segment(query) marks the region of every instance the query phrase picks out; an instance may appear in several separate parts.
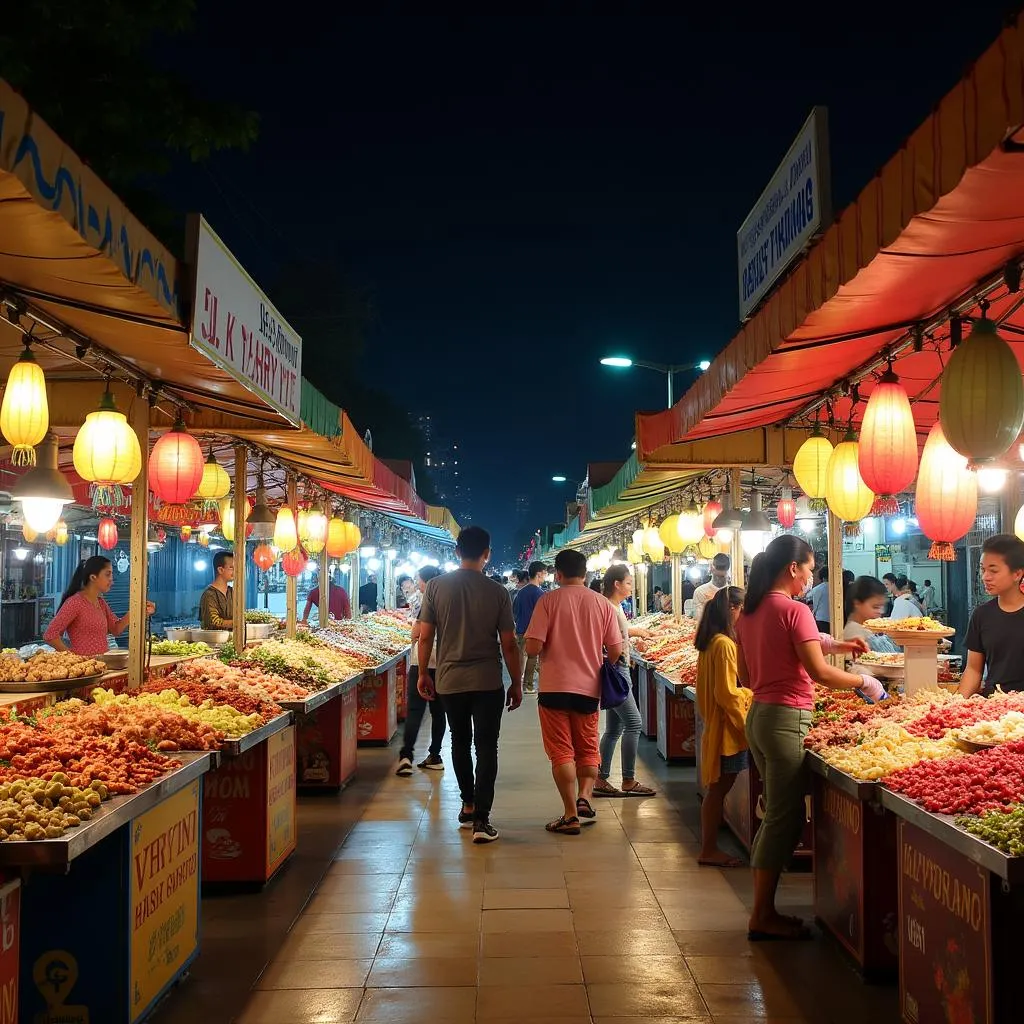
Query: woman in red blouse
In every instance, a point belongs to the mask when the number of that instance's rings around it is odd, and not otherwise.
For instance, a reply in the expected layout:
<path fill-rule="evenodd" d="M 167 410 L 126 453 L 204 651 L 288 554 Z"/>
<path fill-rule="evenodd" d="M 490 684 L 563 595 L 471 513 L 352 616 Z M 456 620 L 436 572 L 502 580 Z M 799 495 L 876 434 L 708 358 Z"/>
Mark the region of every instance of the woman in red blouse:
<path fill-rule="evenodd" d="M 95 656 L 109 650 L 108 634 L 120 635 L 129 625 L 129 614 L 117 619 L 101 595 L 108 593 L 113 583 L 113 572 L 110 560 L 102 556 L 93 556 L 79 565 L 63 598 L 59 609 L 44 635 L 44 640 L 58 651 L 68 651 L 87 657 Z M 153 614 L 156 605 L 147 601 L 147 614 Z M 63 638 L 66 633 L 70 643 L 65 644 Z"/>

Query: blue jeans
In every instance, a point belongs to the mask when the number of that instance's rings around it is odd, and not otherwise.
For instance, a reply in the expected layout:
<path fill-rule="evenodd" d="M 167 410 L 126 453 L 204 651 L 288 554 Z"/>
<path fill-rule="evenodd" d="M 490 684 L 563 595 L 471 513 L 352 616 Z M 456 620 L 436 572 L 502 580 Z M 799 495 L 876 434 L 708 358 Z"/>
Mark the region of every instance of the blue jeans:
<path fill-rule="evenodd" d="M 631 691 L 626 700 L 616 708 L 607 709 L 605 713 L 605 730 L 600 743 L 601 763 L 598 776 L 604 780 L 609 778 L 616 745 L 621 737 L 622 741 L 621 758 L 623 779 L 627 780 L 635 778 L 635 767 L 642 722 L 640 713 Z"/>

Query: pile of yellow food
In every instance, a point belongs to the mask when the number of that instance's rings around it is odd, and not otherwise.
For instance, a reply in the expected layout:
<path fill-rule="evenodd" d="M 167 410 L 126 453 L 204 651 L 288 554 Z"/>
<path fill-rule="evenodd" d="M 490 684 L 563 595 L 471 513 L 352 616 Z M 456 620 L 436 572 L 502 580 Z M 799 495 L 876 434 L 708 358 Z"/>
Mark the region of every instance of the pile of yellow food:
<path fill-rule="evenodd" d="M 819 755 L 833 767 L 861 780 L 875 781 L 924 760 L 935 760 L 963 754 L 951 734 L 937 740 L 912 735 L 900 723 L 888 721 L 879 725 L 865 735 L 857 745 L 827 747 L 818 751 Z"/>
<path fill-rule="evenodd" d="M 68 777 L 62 773 L 56 773 L 48 779 L 31 778 L 0 784 L 0 841 L 33 841 L 58 838 L 69 828 L 76 828 L 91 817 L 93 812 L 107 796 L 106 787 L 96 781 L 87 789 L 71 786 Z"/>
<path fill-rule="evenodd" d="M 70 652 L 38 653 L 25 662 L 15 654 L 5 653 L 0 659 L 0 682 L 48 682 L 56 680 L 73 680 L 101 674 L 107 670 L 106 663 L 97 659 L 83 657 Z"/>
<path fill-rule="evenodd" d="M 209 699 L 196 706 L 185 696 L 172 689 L 166 689 L 158 693 L 146 692 L 115 695 L 112 690 L 98 688 L 91 693 L 94 703 L 102 707 L 113 705 L 128 709 L 135 707 L 174 712 L 189 721 L 212 728 L 230 738 L 239 738 L 264 725 L 263 717 L 259 713 L 245 714 L 226 704 L 216 705 Z"/>
<path fill-rule="evenodd" d="M 901 619 L 877 618 L 867 620 L 864 624 L 868 629 L 878 633 L 907 632 L 937 632 L 946 633 L 951 632 L 950 627 L 939 621 L 927 616 L 920 617 L 909 617 Z"/>

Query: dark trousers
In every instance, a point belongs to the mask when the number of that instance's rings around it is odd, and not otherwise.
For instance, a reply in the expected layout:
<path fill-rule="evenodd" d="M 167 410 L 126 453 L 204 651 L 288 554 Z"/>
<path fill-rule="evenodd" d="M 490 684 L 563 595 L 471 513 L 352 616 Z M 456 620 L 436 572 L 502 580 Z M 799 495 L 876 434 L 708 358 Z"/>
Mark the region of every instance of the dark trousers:
<path fill-rule="evenodd" d="M 439 756 L 445 733 L 445 713 L 439 699 L 427 702 L 419 693 L 417 687 L 419 671 L 418 666 L 410 666 L 407 675 L 407 705 L 402 746 L 399 757 L 412 759 L 415 745 L 428 704 L 431 712 L 431 739 L 428 753 Z M 436 672 L 432 669 L 426 669 L 429 675 L 433 680 Z"/>
<path fill-rule="evenodd" d="M 830 622 L 821 620 L 816 620 L 816 624 L 820 632 L 825 633 L 830 633 Z"/>
<path fill-rule="evenodd" d="M 505 701 L 505 692 L 503 688 L 444 695 L 442 699 L 451 735 L 453 765 L 459 785 L 463 804 L 474 807 L 474 817 L 482 822 L 488 820 L 493 802 L 498 766 L 498 742 Z M 475 776 L 470 745 L 475 746 L 476 756 Z"/>

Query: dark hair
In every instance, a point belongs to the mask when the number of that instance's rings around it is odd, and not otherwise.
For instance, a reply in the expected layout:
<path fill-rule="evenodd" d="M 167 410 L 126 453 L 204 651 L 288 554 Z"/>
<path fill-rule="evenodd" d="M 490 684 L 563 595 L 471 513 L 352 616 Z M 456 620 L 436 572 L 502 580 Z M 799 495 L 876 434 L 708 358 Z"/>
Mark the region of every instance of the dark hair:
<path fill-rule="evenodd" d="M 912 581 L 908 581 L 908 585 L 911 592 L 915 594 L 917 593 L 917 586 L 916 582 Z"/>
<path fill-rule="evenodd" d="M 728 572 L 731 567 L 731 561 L 729 556 L 724 553 L 719 553 L 714 556 L 711 563 L 713 569 L 721 573 Z"/>
<path fill-rule="evenodd" d="M 859 603 L 875 597 L 884 597 L 889 594 L 883 583 L 874 577 L 865 575 L 857 578 L 847 590 L 844 601 L 844 620 L 848 619 L 853 612 L 855 602 Z"/>
<path fill-rule="evenodd" d="M 586 575 L 586 557 L 580 552 L 573 549 L 563 549 L 555 558 L 555 568 L 565 579 L 583 579 Z"/>
<path fill-rule="evenodd" d="M 883 575 L 882 580 L 885 581 L 889 581 L 896 585 L 897 581 L 897 578 L 894 574 L 890 572 Z"/>
<path fill-rule="evenodd" d="M 518 582 L 525 582 L 529 580 L 529 573 L 525 570 L 514 570 L 512 573 L 512 577 Z"/>
<path fill-rule="evenodd" d="M 901 574 L 896 576 L 894 582 L 898 590 L 903 590 L 908 588 L 908 579 L 905 575 Z"/>
<path fill-rule="evenodd" d="M 67 589 L 62 596 L 61 605 L 70 598 L 82 590 L 87 584 L 92 576 L 97 576 L 112 564 L 109 558 L 99 555 L 95 555 L 80 562 L 73 575 Z"/>
<path fill-rule="evenodd" d="M 417 572 L 419 579 L 426 583 L 435 578 L 442 575 L 442 571 L 437 567 L 432 565 L 424 565 Z"/>
<path fill-rule="evenodd" d="M 487 530 L 477 526 L 469 526 L 460 531 L 456 544 L 456 551 L 460 558 L 471 561 L 476 561 L 484 557 L 491 546 L 491 537 Z"/>
<path fill-rule="evenodd" d="M 855 574 L 850 569 L 844 569 L 843 572 L 843 581 L 846 586 L 853 583 L 855 579 Z"/>
<path fill-rule="evenodd" d="M 596 576 L 589 584 L 589 589 L 590 589 L 598 593 L 602 593 L 602 586 L 601 581 Z"/>
<path fill-rule="evenodd" d="M 214 575 L 216 576 L 217 572 L 229 559 L 233 560 L 234 556 L 232 551 L 218 551 L 213 558 L 213 563 Z"/>
<path fill-rule="evenodd" d="M 735 634 L 732 623 L 731 610 L 740 607 L 744 599 L 743 589 L 732 586 L 722 587 L 705 605 L 694 642 L 694 647 L 699 651 L 706 651 L 710 645 L 711 641 L 716 635 L 723 634 L 735 641 Z"/>
<path fill-rule="evenodd" d="M 1017 571 L 1024 570 L 1024 542 L 1012 534 L 996 534 L 986 539 L 982 546 L 982 554 L 992 554 L 1002 557 L 1011 571 Z"/>
<path fill-rule="evenodd" d="M 925 587 L 926 586 L 931 586 L 931 580 L 927 578 L 924 582 Z"/>
<path fill-rule="evenodd" d="M 753 614 L 785 568 L 792 563 L 803 565 L 813 558 L 814 552 L 807 542 L 793 534 L 784 534 L 775 538 L 767 547 L 760 557 L 756 556 L 751 565 L 751 571 L 744 602 L 744 614 Z"/>
<path fill-rule="evenodd" d="M 619 563 L 609 567 L 603 578 L 601 592 L 605 597 L 609 598 L 613 595 L 616 583 L 621 583 L 632 573 L 629 565 L 623 563 Z"/>
<path fill-rule="evenodd" d="M 528 578 L 532 578 L 542 573 L 546 573 L 549 570 L 547 564 L 542 561 L 533 561 L 528 566 L 527 570 Z"/>
<path fill-rule="evenodd" d="M 820 568 L 819 573 L 819 580 L 822 582 L 828 581 L 829 577 L 828 567 L 825 565 Z"/>
<path fill-rule="evenodd" d="M 653 592 L 656 594 L 664 593 L 663 592 L 662 588 L 658 586 L 655 586 Z"/>
<path fill-rule="evenodd" d="M 412 582 L 412 578 L 404 573 L 403 575 L 400 575 L 396 581 L 396 585 L 398 589 L 401 589 L 403 582 Z"/>

